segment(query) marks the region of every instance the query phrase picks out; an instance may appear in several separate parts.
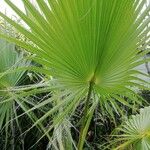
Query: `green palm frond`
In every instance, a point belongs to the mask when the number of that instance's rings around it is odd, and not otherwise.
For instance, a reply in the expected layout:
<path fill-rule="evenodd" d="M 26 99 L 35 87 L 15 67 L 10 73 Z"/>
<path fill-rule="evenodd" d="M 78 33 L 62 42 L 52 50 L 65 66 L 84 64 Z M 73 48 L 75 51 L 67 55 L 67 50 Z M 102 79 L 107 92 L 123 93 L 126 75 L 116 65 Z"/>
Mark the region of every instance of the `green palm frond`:
<path fill-rule="evenodd" d="M 120 132 L 120 136 L 119 134 L 115 136 L 117 138 L 114 141 L 114 143 L 121 143 L 117 148 L 113 148 L 117 150 L 122 149 L 140 150 L 149 150 L 150 148 L 150 114 L 149 116 L 150 111 L 150 107 L 146 107 L 141 109 L 140 108 L 140 113 L 136 115 L 131 116 L 131 118 L 130 118 L 121 125 L 121 127 L 119 127 L 117 131 Z"/>
<path fill-rule="evenodd" d="M 7 72 L 11 71 L 9 70 L 14 70 L 20 67 L 24 67 L 29 65 L 29 62 L 25 61 L 22 54 L 18 54 L 16 50 L 15 44 L 10 43 L 4 40 L 0 40 L 0 82 L 0 128 L 1 132 L 3 127 L 4 127 L 6 135 L 6 145 L 7 143 L 8 133 L 12 133 L 13 134 L 14 127 L 13 126 L 13 121 L 10 122 L 10 126 L 9 124 L 5 125 L 8 121 L 13 120 L 13 119 L 17 114 L 16 103 L 15 105 L 17 98 L 14 94 L 10 89 L 20 84 L 24 77 L 23 76 L 25 72 L 26 71 L 18 71 L 11 73 L 8 74 Z M 18 124 L 17 120 L 16 121 Z"/>
<path fill-rule="evenodd" d="M 1 76 L 0 80 L 1 88 L 4 87 L 9 87 L 14 86 L 18 84 L 19 84 L 19 80 L 20 80 L 24 73 L 24 71 L 21 71 L 15 72 L 10 75 L 6 75 L 2 76 L 2 73 L 12 69 L 14 69 L 22 66 L 22 67 L 26 65 L 26 61 L 22 60 L 24 59 L 22 54 L 19 55 L 16 51 L 15 49 L 16 49 L 15 45 L 4 40 L 0 40 L 0 54 L 1 52 L 0 59 L 0 65 L 1 63 L 0 70 Z"/>
<path fill-rule="evenodd" d="M 26 9 L 32 16 L 32 17 L 24 13 L 9 0 L 5 0 L 10 7 L 16 12 L 28 27 L 28 28 L 20 25 L 5 15 L 0 12 L 0 16 L 13 26 L 31 42 L 27 42 L 13 38 L 0 33 L 0 37 L 8 40 L 26 49 L 30 52 L 36 55 L 35 60 L 46 68 L 47 68 L 47 75 L 51 75 L 61 86 L 60 90 L 64 90 L 65 92 L 63 101 L 35 122 L 34 126 L 54 113 L 58 108 L 66 106 L 66 110 L 62 114 L 57 116 L 56 122 L 48 129 L 47 133 L 57 124 L 61 123 L 61 121 L 77 107 L 81 100 L 84 100 L 85 104 L 89 106 L 89 100 L 94 104 L 95 96 L 99 101 L 102 109 L 107 110 L 111 115 L 114 111 L 123 112 L 119 107 L 118 102 L 131 108 L 133 103 L 141 104 L 141 98 L 136 94 L 135 87 L 139 89 L 149 89 L 149 83 L 146 82 L 138 77 L 138 75 L 146 75 L 136 70 L 136 67 L 150 60 L 148 59 L 144 60 L 139 59 L 146 54 L 140 52 L 138 49 L 142 38 L 146 41 L 148 37 L 145 39 L 145 35 L 149 30 L 146 28 L 150 20 L 147 16 L 150 10 L 149 5 L 143 12 L 142 10 L 146 1 L 131 0 L 133 1 L 125 0 L 49 0 L 45 1 L 37 0 L 38 9 L 28 0 L 22 0 Z M 86 127 L 88 127 L 88 116 L 85 121 Z M 90 93 L 88 97 L 86 102 L 85 97 L 86 93 Z M 87 108 L 86 113 L 91 109 Z M 80 94 L 77 96 L 73 93 Z"/>
<path fill-rule="evenodd" d="M 5 106 L 5 104 L 2 104 L 2 100 L 4 100 L 11 96 L 12 93 L 9 93 L 9 88 L 14 88 L 12 87 L 16 86 L 20 84 L 19 82 L 24 78 L 22 78 L 25 71 L 20 71 L 14 72 L 10 74 L 7 74 L 7 71 L 12 70 L 14 70 L 20 67 L 23 67 L 28 65 L 29 63 L 28 64 L 25 60 L 24 62 L 23 56 L 21 53 L 20 55 L 16 52 L 15 47 L 15 45 L 4 40 L 0 40 L 0 54 L 1 52 L 0 59 L 0 91 L 1 101 L 1 105 Z M 11 109 L 9 109 L 9 107 L 6 107 L 6 111 L 11 111 Z M 1 115 L 4 114 L 4 109 L 1 109 L 2 112 Z M 9 106 L 9 104 L 11 108 L 11 101 L 8 105 Z M 2 125 L 3 123 L 2 119 L 1 121 Z"/>
<path fill-rule="evenodd" d="M 149 11 L 149 6 L 141 15 L 141 11 L 144 2 L 139 3 L 136 1 L 126 1 L 112 0 L 108 2 L 104 1 L 91 0 L 85 1 L 71 0 L 57 1 L 48 1 L 49 5 L 43 1 L 37 0 L 40 10 L 36 9 L 28 0 L 23 1 L 25 7 L 34 16 L 34 20 L 29 17 L 16 7 L 13 3 L 8 0 L 6 1 L 30 28 L 29 30 L 16 23 L 1 13 L 2 17 L 16 28 L 32 42 L 31 44 L 23 42 L 1 35 L 1 37 L 6 38 L 29 50 L 31 52 L 37 55 L 37 61 L 48 68 L 50 68 L 51 75 L 58 79 L 62 84 L 68 88 L 86 88 L 89 86 L 89 82 L 93 82 L 94 87 L 96 91 L 100 96 L 109 97 L 113 94 L 118 94 L 129 89 L 129 86 L 138 86 L 143 89 L 145 87 L 138 83 L 145 82 L 135 76 L 139 73 L 135 71 L 135 67 L 148 60 L 141 61 L 137 55 L 138 52 L 137 47 L 139 41 L 144 35 L 142 34 L 146 26 L 149 22 L 149 18 L 145 18 Z"/>

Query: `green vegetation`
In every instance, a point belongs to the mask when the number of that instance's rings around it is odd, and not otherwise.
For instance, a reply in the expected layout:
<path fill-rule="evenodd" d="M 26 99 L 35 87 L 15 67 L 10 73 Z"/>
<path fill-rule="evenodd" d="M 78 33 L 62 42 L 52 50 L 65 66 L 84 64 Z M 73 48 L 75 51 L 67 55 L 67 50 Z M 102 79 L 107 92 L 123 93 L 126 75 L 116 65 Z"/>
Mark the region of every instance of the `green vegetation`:
<path fill-rule="evenodd" d="M 0 119 L 1 139 L 0 148 L 16 150 L 23 149 L 37 149 L 66 150 L 115 149 L 148 150 L 150 147 L 150 137 L 149 130 L 150 126 L 149 109 L 149 96 L 147 100 L 139 92 L 144 91 L 149 92 L 150 82 L 145 81 L 142 77 L 148 77 L 150 75 L 137 70 L 138 66 L 145 63 L 148 65 L 150 58 L 144 56 L 150 52 L 148 47 L 149 41 L 149 25 L 150 19 L 148 15 L 150 11 L 150 5 L 143 10 L 146 0 L 80 0 L 36 0 L 36 4 L 32 4 L 29 0 L 22 0 L 26 11 L 24 12 L 18 8 L 9 0 L 5 0 L 8 5 L 17 13 L 22 22 L 16 21 L 1 13 L 0 14 L 2 20 L 0 36 L 0 106 Z M 139 115 L 132 116 L 132 120 L 127 117 L 140 111 Z"/>

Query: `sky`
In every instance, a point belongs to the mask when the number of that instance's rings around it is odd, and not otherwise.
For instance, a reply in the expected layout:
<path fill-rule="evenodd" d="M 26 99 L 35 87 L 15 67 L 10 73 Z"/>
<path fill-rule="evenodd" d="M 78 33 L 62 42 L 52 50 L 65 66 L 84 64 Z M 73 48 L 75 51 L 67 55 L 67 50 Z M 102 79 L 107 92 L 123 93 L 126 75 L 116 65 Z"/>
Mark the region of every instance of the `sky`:
<path fill-rule="evenodd" d="M 17 14 L 6 4 L 4 0 L 0 0 L 0 12 L 6 13 L 8 16 L 13 16 L 13 15 L 17 16 Z M 25 10 L 23 5 L 21 1 L 22 0 L 11 0 L 11 2 L 12 2 L 19 8 L 24 11 Z M 35 0 L 29 0 L 32 2 L 37 1 Z"/>
<path fill-rule="evenodd" d="M 7 14 L 9 16 L 16 15 L 14 11 L 3 1 L 5 0 L 0 0 L 0 11 Z M 22 10 L 24 10 L 24 8 L 22 2 L 19 0 L 11 0 L 12 2 Z"/>

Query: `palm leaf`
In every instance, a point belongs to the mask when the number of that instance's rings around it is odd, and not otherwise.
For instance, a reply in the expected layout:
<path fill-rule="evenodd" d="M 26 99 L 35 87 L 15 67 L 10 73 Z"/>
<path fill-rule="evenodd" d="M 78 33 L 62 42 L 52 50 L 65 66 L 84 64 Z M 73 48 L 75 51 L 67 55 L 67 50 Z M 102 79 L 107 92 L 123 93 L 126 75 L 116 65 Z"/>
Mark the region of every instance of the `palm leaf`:
<path fill-rule="evenodd" d="M 136 67 L 145 62 L 149 61 L 149 59 L 141 61 L 138 56 L 139 51 L 137 49 L 141 39 L 143 39 L 148 31 L 147 26 L 150 20 L 147 16 L 150 10 L 149 6 L 143 11 L 142 11 L 145 1 L 140 1 L 136 0 L 132 1 L 126 0 L 67 0 L 49 0 L 45 1 L 37 0 L 38 9 L 28 0 L 22 0 L 28 13 L 27 15 L 18 8 L 9 0 L 5 0 L 10 7 L 16 12 L 28 27 L 28 28 L 20 25 L 5 15 L 0 12 L 0 16 L 13 26 L 31 42 L 25 42 L 0 33 L 0 37 L 16 43 L 18 45 L 26 49 L 30 52 L 36 55 L 35 60 L 50 70 L 51 75 L 56 79 L 58 83 L 62 85 L 61 90 L 66 88 L 69 94 L 75 92 L 82 91 L 80 99 L 78 96 L 71 104 L 69 99 L 64 104 L 67 108 L 64 114 L 60 116 L 65 118 L 72 109 L 74 104 L 85 98 L 84 91 L 91 93 L 90 89 L 95 92 L 89 96 L 89 100 L 93 100 L 93 95 L 95 95 L 99 98 L 100 106 L 112 114 L 115 105 L 115 111 L 118 104 L 113 101 L 118 101 L 124 105 L 130 106 L 134 102 L 139 104 L 141 99 L 132 99 L 133 94 L 136 95 L 134 87 L 145 89 L 149 89 L 149 83 L 145 84 L 145 82 L 137 77 L 140 73 L 136 71 Z M 41 118 L 34 123 L 34 126 L 51 114 L 51 110 Z M 125 96 L 129 97 L 130 101 L 123 100 Z M 58 118 L 57 123 L 61 123 L 62 118 Z M 110 102 L 114 106 L 110 108 Z M 51 126 L 47 132 L 48 132 L 52 129 Z M 144 53 L 139 55 L 144 57 Z M 28 15 L 32 13 L 32 17 Z M 93 88 L 89 88 L 91 84 Z M 86 123 L 88 123 L 88 119 L 86 119 Z M 120 99 L 119 95 L 122 95 Z M 57 105 L 55 108 L 57 111 Z"/>
<path fill-rule="evenodd" d="M 18 54 L 16 50 L 15 44 L 10 43 L 4 40 L 0 40 L 0 54 L 1 52 L 0 59 L 0 73 L 4 75 L 0 77 L 0 114 L 0 131 L 8 121 L 13 119 L 16 115 L 16 106 L 15 101 L 16 97 L 12 94 L 14 93 L 8 90 L 12 88 L 18 85 L 22 82 L 25 71 L 20 71 L 14 72 L 10 74 L 7 74 L 7 71 L 11 70 L 15 70 L 17 68 L 26 66 L 30 65 L 24 59 L 22 54 Z M 11 120 L 10 125 L 9 127 L 8 123 L 5 127 L 6 139 L 5 143 L 6 141 L 6 145 L 7 143 L 8 132 L 12 133 L 13 134 L 14 128 L 14 124 Z M 10 101 L 6 101 L 9 99 L 10 97 Z M 12 141 L 12 145 L 14 144 Z M 11 135 L 13 136 L 15 135 Z M 7 102 L 4 102 L 5 101 Z M 17 123 L 17 120 L 16 121 Z"/>
<path fill-rule="evenodd" d="M 115 148 L 113 149 L 125 149 L 130 148 L 134 150 L 149 150 L 150 148 L 150 119 L 149 117 L 150 107 L 146 107 L 141 109 L 140 108 L 140 113 L 132 116 L 119 127 L 117 131 L 119 134 L 119 132 L 122 134 L 114 135 L 117 138 L 113 140 L 115 141 L 111 143 L 115 144 L 118 143 L 123 143 L 121 144 Z"/>
<path fill-rule="evenodd" d="M 18 55 L 18 54 L 15 50 L 15 45 L 4 40 L 0 40 L 0 54 L 1 52 L 0 59 L 0 65 L 1 63 L 0 69 L 0 73 L 2 73 L 6 72 L 11 69 L 13 69 L 13 70 L 19 67 L 27 66 L 27 62 L 23 60 L 23 55 Z M 11 97 L 12 92 L 7 91 L 8 89 L 18 85 L 20 84 L 20 81 L 24 78 L 22 78 L 25 71 L 20 71 L 9 74 L 6 74 L 0 78 L 0 90 L 1 102 L 9 97 Z M 1 104 L 1 115 L 4 116 L 5 116 L 4 110 L 6 110 L 6 115 L 9 110 L 11 115 L 11 113 L 12 105 L 10 101 L 9 103 Z M 1 125 L 3 124 L 2 118 L 1 120 Z M 1 126 L 0 127 L 1 129 Z"/>
<path fill-rule="evenodd" d="M 1 45 L 0 52 L 1 53 L 0 60 L 1 67 L 0 69 L 0 73 L 5 72 L 10 69 L 14 69 L 18 67 L 25 66 L 26 62 L 22 60 L 24 59 L 22 54 L 18 55 L 16 51 L 14 50 L 16 49 L 14 44 L 10 43 L 8 43 L 8 42 L 4 40 L 0 40 L 0 47 Z M 0 81 L 1 79 L 1 87 L 4 86 L 2 87 L 14 86 L 18 84 L 19 84 L 19 80 L 20 80 L 24 73 L 24 71 L 20 71 L 22 72 L 17 72 L 13 73 L 10 75 L 6 75 L 2 77 L 1 77 Z"/>
<path fill-rule="evenodd" d="M 134 84 L 128 82 L 132 80 L 131 76 L 136 76 L 132 71 L 138 65 L 137 61 L 140 61 L 135 56 L 138 52 L 136 49 L 139 41 L 139 37 L 142 33 L 148 23 L 149 19 L 144 19 L 149 11 L 149 7 L 142 13 L 141 17 L 138 17 L 141 12 L 143 2 L 139 4 L 138 3 L 122 1 L 111 1 L 108 6 L 106 2 L 88 1 L 88 3 L 75 1 L 51 2 L 50 0 L 48 7 L 45 2 L 37 1 L 42 14 L 27 0 L 23 1 L 26 8 L 33 14 L 35 21 L 27 16 L 12 3 L 8 0 L 6 1 L 18 14 L 25 21 L 32 31 L 25 29 L 2 14 L 0 15 L 14 26 L 37 46 L 29 45 L 29 51 L 37 54 L 37 58 L 43 60 L 43 65 L 52 69 L 53 69 L 52 75 L 59 79 L 62 84 L 72 87 L 81 87 L 86 88 L 89 82 L 93 80 L 95 89 L 102 95 L 106 95 L 113 93 L 118 93 L 118 89 L 124 91 L 124 87 L 132 85 Z M 24 44 L 18 41 L 15 42 L 25 48 L 28 48 Z M 45 10 L 43 6 L 47 6 Z M 106 12 L 105 10 L 110 10 Z"/>

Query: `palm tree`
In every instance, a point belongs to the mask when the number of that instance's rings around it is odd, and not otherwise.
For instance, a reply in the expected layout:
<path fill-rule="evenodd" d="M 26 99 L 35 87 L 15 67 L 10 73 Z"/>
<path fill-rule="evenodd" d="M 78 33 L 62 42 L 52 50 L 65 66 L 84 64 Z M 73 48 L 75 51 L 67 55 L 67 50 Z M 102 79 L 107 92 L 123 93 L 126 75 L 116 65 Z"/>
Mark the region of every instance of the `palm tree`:
<path fill-rule="evenodd" d="M 101 111 L 108 112 L 112 117 L 114 111 L 121 113 L 123 112 L 119 106 L 120 103 L 132 108 L 132 104 L 142 104 L 142 99 L 136 92 L 135 87 L 139 89 L 149 89 L 146 82 L 138 77 L 138 75 L 146 75 L 136 70 L 137 66 L 149 61 L 149 59 L 141 60 L 140 58 L 150 51 L 149 50 L 139 53 L 137 49 L 143 41 L 141 41 L 148 31 L 147 26 L 150 18 L 146 18 L 146 17 L 150 9 L 148 6 L 143 12 L 142 9 L 145 3 L 145 0 L 141 1 L 135 0 L 132 1 L 126 0 L 49 0 L 45 1 L 37 0 L 38 9 L 28 0 L 22 0 L 26 10 L 28 11 L 28 15 L 14 5 L 10 0 L 5 0 L 10 7 L 17 13 L 27 26 L 27 28 L 20 25 L 5 15 L 0 12 L 0 16 L 13 26 L 31 42 L 26 42 L 0 33 L 0 37 L 15 43 L 35 55 L 34 60 L 44 66 L 43 72 L 48 76 L 53 76 L 53 83 L 51 83 L 52 91 L 61 91 L 60 100 L 56 105 L 43 116 L 36 121 L 31 128 L 40 123 L 50 116 L 58 112 L 57 114 L 46 131 L 44 131 L 44 136 L 50 132 L 55 126 L 59 126 L 65 118 L 70 118 L 80 102 L 84 102 L 84 106 L 82 116 L 80 134 L 77 149 L 82 150 L 86 136 L 95 108 L 99 103 Z M 127 96 L 128 100 L 125 99 Z"/>

